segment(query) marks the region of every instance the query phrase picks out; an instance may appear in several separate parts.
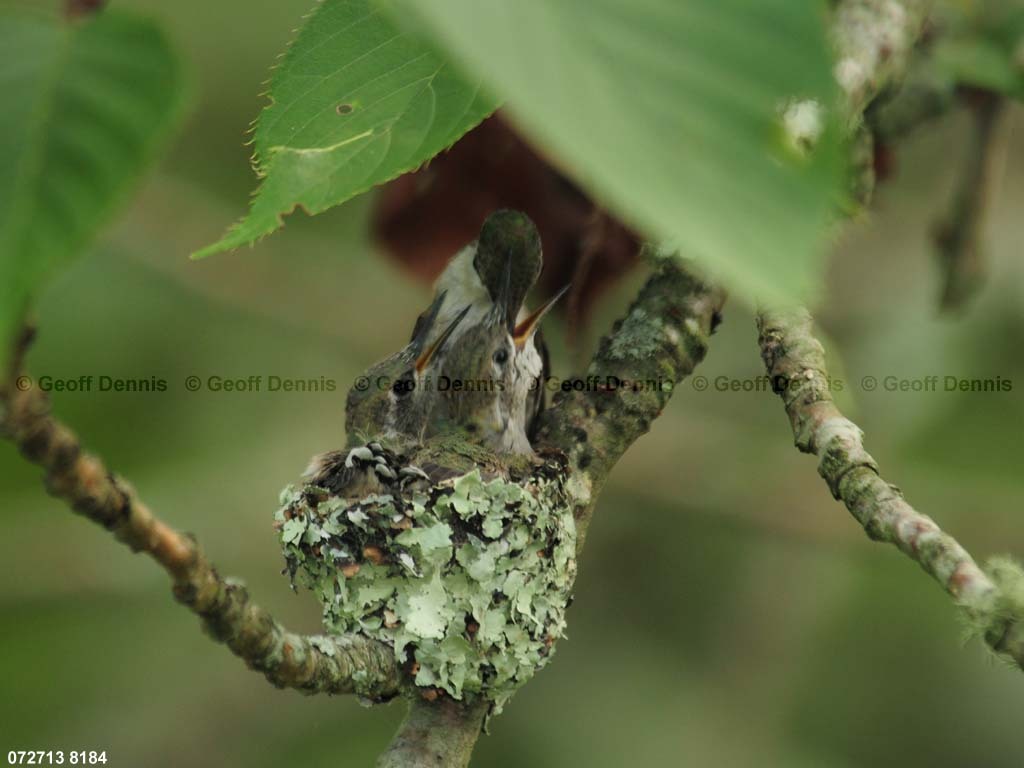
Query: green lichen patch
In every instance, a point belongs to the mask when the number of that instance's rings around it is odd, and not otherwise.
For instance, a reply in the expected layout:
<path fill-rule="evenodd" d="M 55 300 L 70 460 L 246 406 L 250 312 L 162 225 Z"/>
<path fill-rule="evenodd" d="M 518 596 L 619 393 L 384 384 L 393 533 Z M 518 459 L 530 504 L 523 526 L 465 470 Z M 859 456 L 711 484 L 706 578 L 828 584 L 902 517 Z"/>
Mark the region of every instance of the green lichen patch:
<path fill-rule="evenodd" d="M 476 469 L 439 483 L 397 484 L 387 492 L 350 500 L 330 495 L 313 485 L 284 491 L 276 518 L 288 571 L 294 581 L 311 589 L 322 600 L 325 625 L 333 633 L 359 633 L 392 645 L 398 662 L 407 666 L 415 686 L 442 689 L 457 700 L 481 695 L 494 702 L 497 713 L 516 689 L 549 661 L 556 640 L 565 634 L 565 611 L 575 575 L 575 527 L 559 473 L 535 472 L 520 484 L 500 478 L 485 480 Z"/>
<path fill-rule="evenodd" d="M 613 360 L 647 359 L 653 357 L 660 347 L 665 322 L 661 318 L 649 315 L 642 307 L 634 307 L 611 339 L 607 352 L 608 356 Z"/>
<path fill-rule="evenodd" d="M 980 637 L 997 654 L 1019 666 L 1024 666 L 1024 568 L 1008 557 L 995 557 L 990 560 L 985 569 L 995 588 L 994 593 L 981 609 L 976 606 L 964 606 L 969 635 Z"/>

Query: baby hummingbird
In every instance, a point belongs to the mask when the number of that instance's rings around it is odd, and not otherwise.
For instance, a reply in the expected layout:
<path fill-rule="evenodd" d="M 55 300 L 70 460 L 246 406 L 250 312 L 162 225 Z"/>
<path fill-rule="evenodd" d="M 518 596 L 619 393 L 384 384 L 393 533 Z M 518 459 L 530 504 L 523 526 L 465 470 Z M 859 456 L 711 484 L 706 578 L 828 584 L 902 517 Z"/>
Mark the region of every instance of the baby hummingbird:
<path fill-rule="evenodd" d="M 540 324 L 544 317 L 569 289 L 568 284 L 535 311 L 515 325 L 511 332 L 514 350 L 512 378 L 513 384 L 510 402 L 511 416 L 514 422 L 523 425 L 524 432 L 528 438 L 532 439 L 537 420 L 544 407 L 545 386 L 549 376 L 549 360 L 547 350 L 540 333 Z"/>
<path fill-rule="evenodd" d="M 351 443 L 388 434 L 398 434 L 404 426 L 412 429 L 412 423 L 399 403 L 416 401 L 425 394 L 419 386 L 421 380 L 439 361 L 452 334 L 466 315 L 466 311 L 456 312 L 448 321 L 446 326 L 437 331 L 440 310 L 446 299 L 446 291 L 441 291 L 418 320 L 412 338 L 403 349 L 367 369 L 357 380 L 349 391 L 346 402 L 346 431 Z"/>
<path fill-rule="evenodd" d="M 393 384 L 388 395 L 389 405 L 385 420 L 383 434 L 391 438 L 405 438 L 421 443 L 428 435 L 429 421 L 438 397 L 436 386 L 437 373 L 451 352 L 451 338 L 469 312 L 470 307 L 464 307 L 417 359 Z"/>
<path fill-rule="evenodd" d="M 547 350 L 537 325 L 554 301 L 547 303 L 539 313 L 528 317 L 523 301 L 540 274 L 543 262 L 540 235 L 532 222 L 525 214 L 510 210 L 498 210 L 490 215 L 483 224 L 479 239 L 455 255 L 437 281 L 434 289 L 439 293 L 446 292 L 448 297 L 439 311 L 438 329 L 462 307 L 469 307 L 466 319 L 453 335 L 449 346 L 461 346 L 460 336 L 475 328 L 482 332 L 480 324 L 498 300 L 507 271 L 508 285 L 503 307 L 510 332 L 520 323 L 526 323 L 515 342 L 519 354 L 516 363 L 519 376 L 529 378 L 523 410 L 527 434 L 532 434 L 536 418 L 544 406 L 544 386 L 549 370 Z M 527 323 L 532 316 L 534 323 Z"/>
<path fill-rule="evenodd" d="M 446 294 L 447 298 L 442 302 L 436 328 L 444 328 L 463 307 L 470 307 L 466 319 L 451 341 L 455 343 L 460 335 L 481 322 L 497 301 L 508 269 L 508 284 L 505 311 L 510 314 L 508 323 L 514 323 L 519 316 L 526 296 L 536 281 L 542 266 L 541 240 L 535 226 L 525 214 L 509 210 L 500 210 L 491 214 L 484 222 L 479 238 L 454 256 L 435 283 L 435 295 Z"/>
<path fill-rule="evenodd" d="M 313 456 L 303 475 L 309 483 L 334 493 L 361 491 L 365 493 L 375 492 L 399 477 L 394 468 L 397 454 L 377 441 L 382 439 L 393 448 L 401 449 L 423 438 L 434 392 L 423 384 L 443 357 L 447 341 L 466 315 L 465 309 L 456 315 L 432 342 L 426 343 L 437 321 L 438 311 L 446 296 L 442 291 L 420 318 L 411 340 L 403 349 L 371 367 L 357 379 L 346 398 L 346 428 L 350 449 L 330 451 Z"/>
<path fill-rule="evenodd" d="M 528 431 L 531 399 L 541 385 L 542 361 L 532 343 L 540 321 L 562 294 L 549 301 L 539 310 L 518 324 L 513 322 L 512 304 L 517 301 L 512 292 L 511 263 L 508 262 L 496 299 L 479 322 L 463 329 L 458 343 L 450 349 L 439 366 L 438 388 L 427 430 L 432 434 L 448 430 L 461 430 L 471 439 L 498 453 L 532 455 Z"/>

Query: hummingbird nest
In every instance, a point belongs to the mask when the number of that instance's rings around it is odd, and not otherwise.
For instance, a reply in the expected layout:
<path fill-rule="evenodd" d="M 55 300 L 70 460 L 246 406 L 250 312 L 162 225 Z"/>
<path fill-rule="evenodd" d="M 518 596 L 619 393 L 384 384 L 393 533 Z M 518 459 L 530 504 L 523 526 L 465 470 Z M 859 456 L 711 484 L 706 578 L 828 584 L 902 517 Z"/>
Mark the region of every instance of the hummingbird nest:
<path fill-rule="evenodd" d="M 445 693 L 458 700 L 482 695 L 494 703 L 494 713 L 551 658 L 556 640 L 565 634 L 565 613 L 576 572 L 576 529 L 563 486 L 564 468 L 550 461 L 537 467 L 521 483 L 481 474 L 479 467 L 434 481 L 412 463 L 372 443 L 339 455 L 346 473 L 366 472 L 375 492 L 350 499 L 315 485 L 285 489 L 276 518 L 290 578 L 313 591 L 321 599 L 325 626 L 333 633 L 359 633 L 389 644 L 414 685 L 428 698 Z"/>

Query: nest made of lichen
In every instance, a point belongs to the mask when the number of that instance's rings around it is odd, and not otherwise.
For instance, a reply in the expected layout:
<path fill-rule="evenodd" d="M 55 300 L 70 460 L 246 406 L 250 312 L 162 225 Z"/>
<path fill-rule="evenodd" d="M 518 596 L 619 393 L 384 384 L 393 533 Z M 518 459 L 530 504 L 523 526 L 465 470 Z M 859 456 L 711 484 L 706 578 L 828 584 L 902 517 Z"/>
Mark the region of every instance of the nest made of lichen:
<path fill-rule="evenodd" d="M 358 632 L 389 644 L 417 687 L 443 691 L 457 699 L 482 695 L 494 702 L 495 711 L 552 656 L 555 641 L 565 633 L 565 613 L 575 575 L 576 529 L 557 475 L 535 473 L 521 485 L 501 478 L 485 481 L 478 470 L 439 483 L 351 500 L 333 496 L 314 486 L 285 490 L 276 518 L 291 579 L 309 587 L 322 601 L 325 626 L 334 633 Z"/>

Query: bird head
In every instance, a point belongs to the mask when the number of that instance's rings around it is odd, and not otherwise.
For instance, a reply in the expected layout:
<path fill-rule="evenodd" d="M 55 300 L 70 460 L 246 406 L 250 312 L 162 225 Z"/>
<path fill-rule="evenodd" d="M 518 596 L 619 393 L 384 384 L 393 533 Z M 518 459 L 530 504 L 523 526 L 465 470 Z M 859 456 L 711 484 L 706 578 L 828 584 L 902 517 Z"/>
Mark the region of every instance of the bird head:
<path fill-rule="evenodd" d="M 435 407 L 438 394 L 436 383 L 444 362 L 452 352 L 451 338 L 469 311 L 469 306 L 463 308 L 429 344 L 422 347 L 415 359 L 410 360 L 393 382 L 387 395 L 388 407 L 384 431 L 385 435 L 411 438 L 419 440 L 425 436 L 430 416 Z M 431 328 L 423 328 L 424 338 L 432 337 Z"/>
<path fill-rule="evenodd" d="M 527 294 L 536 281 L 541 271 L 543 261 L 540 235 L 530 218 L 522 213 L 510 210 L 498 210 L 487 218 L 482 227 L 473 261 L 474 269 L 488 292 L 492 301 L 497 303 L 504 281 L 508 279 L 504 301 L 508 324 L 514 323 Z"/>
<path fill-rule="evenodd" d="M 436 401 L 431 415 L 429 429 L 431 433 L 459 430 L 475 441 L 496 449 L 500 448 L 500 435 L 509 428 L 516 348 L 512 333 L 515 327 L 510 319 L 511 305 L 516 301 L 512 293 L 512 259 L 506 259 L 504 271 L 493 304 L 478 322 L 462 331 L 457 344 L 448 352 L 440 366 Z"/>
<path fill-rule="evenodd" d="M 412 338 L 403 349 L 370 367 L 358 378 L 348 394 L 346 402 L 346 431 L 351 436 L 373 437 L 381 433 L 385 428 L 394 408 L 396 391 L 415 387 L 419 376 L 439 361 L 451 332 L 465 316 L 464 312 L 448 323 L 447 331 L 432 339 L 440 310 L 445 300 L 445 292 L 441 291 L 435 298 L 428 309 L 418 319 Z"/>

